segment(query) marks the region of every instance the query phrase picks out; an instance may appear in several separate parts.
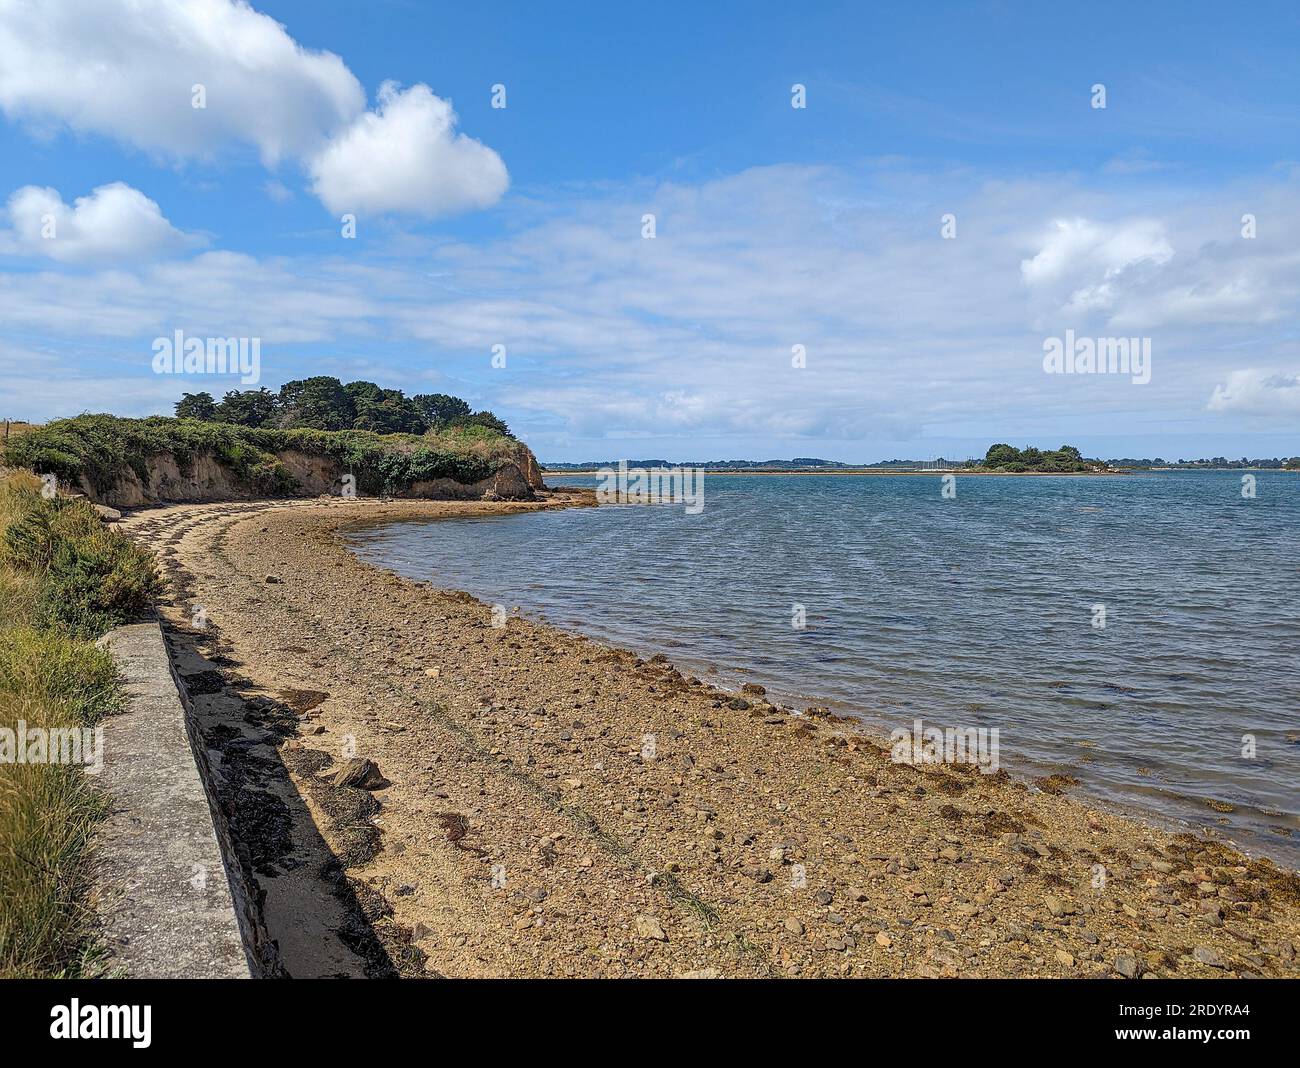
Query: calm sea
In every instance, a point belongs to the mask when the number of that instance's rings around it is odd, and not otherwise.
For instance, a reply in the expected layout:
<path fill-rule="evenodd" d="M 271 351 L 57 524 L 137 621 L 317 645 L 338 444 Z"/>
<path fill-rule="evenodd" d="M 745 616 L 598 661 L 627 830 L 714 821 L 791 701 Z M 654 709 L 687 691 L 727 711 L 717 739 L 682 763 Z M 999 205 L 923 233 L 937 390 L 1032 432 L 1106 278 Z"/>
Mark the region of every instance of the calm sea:
<path fill-rule="evenodd" d="M 707 476 L 703 512 L 690 516 L 681 505 L 610 507 L 378 528 L 355 537 L 355 550 L 365 559 L 638 651 L 667 653 L 682 670 L 719 682 L 760 681 L 776 699 L 846 709 L 887 730 L 912 725 L 999 728 L 1002 765 L 1016 775 L 1067 771 L 1098 797 L 1184 824 L 1213 827 L 1253 852 L 1300 864 L 1300 475 L 1257 471 L 1256 497 L 1244 499 L 1239 472 L 1169 472 L 1110 477 L 960 477 L 955 499 L 944 499 L 936 476 Z M 595 485 L 591 476 L 549 476 L 551 484 Z M 801 605 L 806 626 L 794 626 Z"/>

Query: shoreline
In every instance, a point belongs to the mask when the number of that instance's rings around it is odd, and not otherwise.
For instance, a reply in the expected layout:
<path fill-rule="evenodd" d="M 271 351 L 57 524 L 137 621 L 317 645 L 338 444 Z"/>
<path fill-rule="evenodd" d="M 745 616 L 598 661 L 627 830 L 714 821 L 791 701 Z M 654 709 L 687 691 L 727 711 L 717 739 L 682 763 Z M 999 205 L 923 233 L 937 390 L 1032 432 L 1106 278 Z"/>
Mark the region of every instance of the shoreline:
<path fill-rule="evenodd" d="M 122 525 L 154 549 L 178 582 L 175 603 L 162 609 L 165 624 L 222 667 L 222 690 L 244 701 L 306 705 L 275 740 L 258 735 L 249 751 L 280 756 L 354 894 L 388 916 L 373 926 L 401 975 L 849 975 L 880 976 L 1299 975 L 1300 878 L 1266 861 L 1250 860 L 1220 841 L 1165 830 L 1066 796 L 1057 782 L 1036 794 L 1004 773 L 985 777 L 966 765 L 897 765 L 861 725 L 831 716 L 795 716 L 757 692 L 731 693 L 682 677 L 662 654 L 648 659 L 524 617 L 493 628 L 489 605 L 361 562 L 345 546 L 349 531 L 381 523 L 536 510 L 584 503 L 590 491 L 560 489 L 538 503 L 322 501 L 179 505 L 133 512 Z M 340 766 L 348 737 L 392 785 L 370 791 L 344 786 L 352 815 L 332 797 L 316 800 L 317 780 Z M 213 625 L 199 633 L 189 626 L 195 604 L 202 604 Z M 349 852 L 348 840 L 370 834 L 373 849 Z"/>
<path fill-rule="evenodd" d="M 859 475 L 904 476 L 920 475 L 1013 476 L 1067 477 L 1086 476 L 1131 475 L 1153 472 L 1249 472 L 1300 474 L 1300 468 L 1263 468 L 1257 467 L 1219 468 L 1136 467 L 1099 470 L 1062 472 L 1036 471 L 977 470 L 958 468 L 909 469 L 860 468 L 815 470 L 797 469 L 701 469 L 701 473 L 709 475 Z M 542 466 L 541 474 L 562 477 L 571 475 L 592 476 L 602 474 L 603 468 L 588 468 L 573 470 L 552 469 Z"/>
<path fill-rule="evenodd" d="M 714 469 L 703 468 L 699 471 L 705 475 L 798 475 L 817 476 L 822 475 L 845 476 L 868 475 L 873 476 L 954 475 L 977 476 L 1028 476 L 1061 477 L 1124 475 L 1134 473 L 1134 469 L 1125 469 L 1060 472 L 1032 471 L 1017 472 L 1000 470 L 975 470 L 956 468 L 912 469 L 897 469 L 863 468 L 817 470 L 801 469 Z M 562 477 L 571 475 L 592 476 L 601 474 L 604 469 L 596 468 L 577 470 L 558 470 L 541 467 L 542 474 Z"/>

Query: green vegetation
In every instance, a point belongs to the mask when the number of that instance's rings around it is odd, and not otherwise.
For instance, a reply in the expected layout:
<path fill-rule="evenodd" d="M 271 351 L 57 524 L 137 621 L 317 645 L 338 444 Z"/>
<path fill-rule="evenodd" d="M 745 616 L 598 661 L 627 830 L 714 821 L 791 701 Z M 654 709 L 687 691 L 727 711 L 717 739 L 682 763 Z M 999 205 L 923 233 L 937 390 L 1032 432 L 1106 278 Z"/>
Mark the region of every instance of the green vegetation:
<path fill-rule="evenodd" d="M 105 527 L 86 502 L 40 496 L 40 483 L 29 474 L 13 474 L 0 481 L 0 726 L 16 735 L 18 722 L 41 730 L 90 727 L 117 707 L 119 696 L 111 658 L 90 640 L 109 627 L 128 620 L 152 600 L 159 586 L 150 555 Z M 88 884 L 87 847 L 104 807 L 81 766 L 55 763 L 18 763 L 0 759 L 0 978 L 77 976 L 87 965 L 88 939 L 84 901 Z"/>
<path fill-rule="evenodd" d="M 1063 445 L 1055 451 L 1045 451 L 1032 447 L 1017 449 L 1010 445 L 999 443 L 989 448 L 983 461 L 975 466 L 985 469 L 1013 472 L 1076 472 L 1089 471 L 1104 465 L 1101 461 L 1085 459 L 1075 446 Z"/>
<path fill-rule="evenodd" d="M 518 443 L 498 429 L 479 423 L 461 423 L 420 434 L 379 434 L 360 430 L 270 429 L 186 418 L 152 417 L 133 420 L 100 414 L 55 421 L 8 442 L 3 458 L 7 465 L 55 475 L 65 484 L 78 485 L 83 476 L 95 492 L 110 488 L 128 467 L 144 482 L 149 458 L 170 453 L 184 474 L 198 455 L 210 454 L 223 464 L 237 481 L 259 496 L 281 496 L 293 493 L 297 483 L 276 454 L 291 451 L 331 459 L 356 476 L 358 491 L 364 494 L 404 493 L 414 482 L 444 477 L 468 484 L 488 478 L 517 451 Z"/>
<path fill-rule="evenodd" d="M 379 434 L 401 433 L 421 435 L 430 430 L 441 431 L 458 427 L 483 426 L 509 437 L 508 426 L 489 411 L 472 412 L 466 401 L 443 393 L 408 397 L 400 390 L 383 388 L 369 381 L 345 383 L 328 375 L 286 382 L 276 394 L 264 387 L 258 390 L 228 391 L 218 403 L 209 393 L 185 393 L 175 407 L 175 416 L 256 428 L 294 429 L 299 428 L 332 431 L 361 430 Z"/>

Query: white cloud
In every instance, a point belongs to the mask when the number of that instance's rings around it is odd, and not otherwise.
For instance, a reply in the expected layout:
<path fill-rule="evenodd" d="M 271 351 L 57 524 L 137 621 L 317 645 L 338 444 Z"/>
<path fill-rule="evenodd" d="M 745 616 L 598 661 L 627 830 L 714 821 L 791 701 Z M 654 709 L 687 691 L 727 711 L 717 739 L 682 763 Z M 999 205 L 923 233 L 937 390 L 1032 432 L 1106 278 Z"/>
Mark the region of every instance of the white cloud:
<path fill-rule="evenodd" d="M 42 256 L 69 264 L 138 258 L 162 252 L 174 251 L 200 243 L 198 239 L 176 230 L 162 214 L 157 203 L 127 184 L 118 182 L 97 187 L 90 195 L 77 198 L 72 206 L 67 205 L 55 188 L 26 186 L 12 194 L 6 207 L 12 230 L 0 232 L 0 251 Z"/>
<path fill-rule="evenodd" d="M 500 198 L 508 186 L 506 167 L 493 150 L 455 130 L 457 118 L 449 102 L 434 95 L 427 85 L 417 84 L 403 92 L 395 83 L 387 82 L 380 89 L 377 109 L 364 113 L 308 163 L 315 193 L 333 212 L 404 213 L 429 217 L 489 206 Z"/>
<path fill-rule="evenodd" d="M 1175 254 L 1159 221 L 1141 219 L 1109 224 L 1077 218 L 1055 219 L 1037 254 L 1020 264 L 1023 281 L 1032 289 L 1063 305 L 1065 311 L 1078 315 L 1109 309 L 1115 304 L 1123 277 L 1139 267 L 1158 267 L 1169 262 Z"/>
<path fill-rule="evenodd" d="M 401 93 L 391 82 L 381 87 L 377 111 L 367 111 L 364 88 L 337 54 L 303 48 L 278 22 L 238 0 L 42 0 L 37 4 L 0 0 L 0 110 L 42 135 L 69 128 L 80 133 L 100 134 L 167 159 L 211 158 L 238 145 L 252 146 L 268 168 L 290 157 L 310 170 L 318 194 L 333 211 L 401 212 L 429 217 L 490 205 L 503 195 L 508 183 L 505 166 L 495 151 L 456 131 L 452 106 L 421 84 Z M 199 85 L 204 107 L 194 107 Z M 268 194 L 278 198 L 281 189 L 270 185 Z"/>
<path fill-rule="evenodd" d="M 1300 414 L 1300 374 L 1248 368 L 1231 372 L 1225 383 L 1216 385 L 1206 407 L 1212 411 L 1236 411 L 1267 416 Z"/>
<path fill-rule="evenodd" d="M 330 256 L 269 257 L 220 252 L 126 269 L 80 272 L 73 283 L 57 269 L 0 274 L 0 321 L 55 350 L 92 340 L 148 374 L 149 339 L 180 327 L 195 335 L 263 337 L 263 374 L 269 385 L 319 370 L 327 357 L 372 362 L 364 377 L 386 384 L 443 376 L 439 389 L 473 395 L 550 450 L 572 436 L 590 442 L 593 456 L 619 453 L 601 442 L 638 437 L 653 455 L 723 454 L 741 442 L 787 442 L 793 454 L 873 459 L 882 445 L 944 434 L 1059 442 L 1154 424 L 1248 428 L 1255 418 L 1220 401 L 1209 415 L 1206 400 L 1233 368 L 1296 366 L 1286 346 L 1300 324 L 1300 212 L 1287 182 L 1188 194 L 1173 208 L 1138 189 L 1104 199 L 1061 176 L 980 184 L 965 173 L 927 176 L 924 204 L 941 203 L 960 218 L 957 240 L 941 240 L 937 215 L 916 210 L 918 178 L 869 171 L 778 165 L 693 184 L 639 182 L 534 204 L 515 201 L 505 236 L 468 243 L 406 235 L 399 245 Z M 1043 249 L 1042 227 L 1054 218 L 1087 219 L 1100 232 L 1121 230 L 1126 219 L 1157 218 L 1180 250 L 1167 264 L 1135 264 L 1118 277 L 1111 316 L 1155 315 L 1155 376 L 1142 390 L 1112 376 L 1052 376 L 1042 373 L 1042 331 L 1034 321 L 1038 291 L 1025 284 L 1020 264 Z M 1256 241 L 1235 237 L 1243 203 L 1269 223 Z M 93 404 L 79 383 L 69 382 L 58 403 Z M 658 238 L 642 240 L 639 221 L 647 210 L 658 215 Z M 489 369 L 491 345 L 507 345 L 508 370 Z M 790 367 L 793 344 L 806 345 L 807 368 Z M 1054 315 L 1049 334 L 1072 324 Z M 1229 315 L 1227 291 L 1241 304 Z"/>
<path fill-rule="evenodd" d="M 31 3 L 0 2 L 0 110 L 36 125 L 66 125 L 79 132 L 103 134 L 130 145 L 171 157 L 206 157 L 234 142 L 252 144 L 267 163 L 313 151 L 331 131 L 365 107 L 365 91 L 337 55 L 304 49 L 273 19 L 236 0 L 47 0 Z M 207 107 L 192 106 L 192 87 L 204 86 Z"/>

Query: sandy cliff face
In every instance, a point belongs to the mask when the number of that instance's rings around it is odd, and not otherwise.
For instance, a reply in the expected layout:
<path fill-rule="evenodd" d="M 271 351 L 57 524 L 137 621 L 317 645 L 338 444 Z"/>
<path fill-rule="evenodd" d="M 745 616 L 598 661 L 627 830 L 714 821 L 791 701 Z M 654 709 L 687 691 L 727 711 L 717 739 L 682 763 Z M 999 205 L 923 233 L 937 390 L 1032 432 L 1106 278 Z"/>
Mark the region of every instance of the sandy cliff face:
<path fill-rule="evenodd" d="M 245 498 L 250 494 L 236 484 L 229 471 L 210 454 L 196 455 L 184 473 L 172 454 L 162 454 L 151 458 L 145 466 L 144 480 L 132 468 L 125 468 L 113 485 L 104 491 L 97 491 L 83 475 L 80 488 L 92 501 L 116 507 L 134 507 L 160 500 L 191 500 L 196 501 Z"/>
<path fill-rule="evenodd" d="M 516 453 L 516 463 L 523 475 L 529 487 L 533 489 L 545 489 L 540 467 L 532 451 L 521 443 L 518 447 Z"/>
<path fill-rule="evenodd" d="M 145 479 L 128 467 L 108 489 L 99 492 L 83 477 L 79 488 L 91 501 L 119 508 L 131 508 L 161 501 L 186 501 L 195 502 L 253 498 L 258 496 L 210 453 L 196 454 L 184 471 L 171 453 L 151 457 L 145 464 Z M 506 463 L 491 477 L 469 485 L 447 478 L 418 482 L 399 496 L 432 499 L 480 499 L 531 500 L 534 489 L 543 488 L 540 470 L 530 450 L 520 444 L 514 461 Z M 341 493 L 345 471 L 341 465 L 326 457 L 291 451 L 277 454 L 278 460 L 298 484 L 294 495 L 306 497 Z"/>

